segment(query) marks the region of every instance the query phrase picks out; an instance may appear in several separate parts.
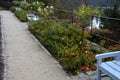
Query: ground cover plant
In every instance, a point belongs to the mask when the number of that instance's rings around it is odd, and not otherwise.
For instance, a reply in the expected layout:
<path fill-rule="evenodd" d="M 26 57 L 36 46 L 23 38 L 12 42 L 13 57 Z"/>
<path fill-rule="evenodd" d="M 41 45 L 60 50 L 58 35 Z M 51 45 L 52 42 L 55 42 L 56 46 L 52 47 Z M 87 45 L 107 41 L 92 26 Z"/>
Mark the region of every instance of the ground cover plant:
<path fill-rule="evenodd" d="M 17 7 L 13 6 L 12 7 L 11 6 L 9 10 L 13 12 L 13 14 L 16 10 L 16 8 Z"/>
<path fill-rule="evenodd" d="M 23 22 L 26 22 L 27 20 L 27 16 L 26 16 L 28 12 L 27 9 L 30 7 L 29 4 L 26 3 L 21 1 L 21 2 L 16 1 L 12 3 L 14 3 L 14 6 L 10 7 L 9 10 L 13 12 L 18 19 Z"/>
<path fill-rule="evenodd" d="M 27 21 L 27 15 L 26 17 L 27 13 L 26 11 L 15 11 L 15 15 L 17 16 L 20 21 L 25 22 Z"/>
<path fill-rule="evenodd" d="M 82 33 L 80 29 L 77 28 L 67 24 L 63 22 L 57 22 L 53 20 L 47 20 L 43 19 L 37 22 L 34 22 L 30 23 L 29 28 L 29 29 L 36 37 L 39 41 L 45 45 L 45 46 L 51 53 L 60 63 L 63 67 L 63 69 L 64 69 L 71 74 L 77 74 L 81 71 L 89 70 L 91 69 L 95 69 L 95 61 L 96 63 L 95 57 L 94 57 L 96 53 L 93 53 L 92 49 L 86 50 L 86 48 L 84 48 L 84 52 L 81 52 L 81 51 L 80 47 L 79 42 L 81 38 L 81 33 Z M 87 36 L 87 33 L 84 34 L 86 34 L 85 36 L 85 40 Z"/>

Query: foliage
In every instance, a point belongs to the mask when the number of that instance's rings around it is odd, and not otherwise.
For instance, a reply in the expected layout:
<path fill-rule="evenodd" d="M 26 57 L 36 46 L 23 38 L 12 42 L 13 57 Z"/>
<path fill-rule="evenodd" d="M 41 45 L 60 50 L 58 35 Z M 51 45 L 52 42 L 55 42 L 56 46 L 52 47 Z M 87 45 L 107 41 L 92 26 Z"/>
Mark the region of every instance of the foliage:
<path fill-rule="evenodd" d="M 20 3 L 20 7 L 24 10 L 29 10 L 31 5 L 29 3 L 22 1 Z"/>
<path fill-rule="evenodd" d="M 15 11 L 15 15 L 19 18 L 20 21 L 25 22 L 27 21 L 27 17 L 26 16 L 27 12 L 25 11 Z"/>
<path fill-rule="evenodd" d="M 14 5 L 16 6 L 20 6 L 20 2 L 18 1 L 13 1 Z"/>
<path fill-rule="evenodd" d="M 32 10 L 38 11 L 36 10 L 40 7 L 43 7 L 45 4 L 42 2 L 35 1 L 37 2 L 33 2 L 31 6 L 32 8 Z"/>
<path fill-rule="evenodd" d="M 94 9 L 89 6 L 81 5 L 83 6 L 79 7 L 79 9 L 74 11 L 74 12 L 78 17 L 80 21 L 82 24 L 79 26 L 83 27 L 87 27 L 90 23 L 90 19 L 92 15 L 99 15 L 100 13 L 98 9 L 96 8 Z"/>
<path fill-rule="evenodd" d="M 46 3 L 49 1 L 47 0 L 25 0 L 29 3 L 32 3 L 36 1 Z"/>
<path fill-rule="evenodd" d="M 38 12 L 41 16 L 45 17 L 45 18 L 50 16 L 50 15 L 54 13 L 53 6 L 47 6 L 44 8 L 40 7 L 38 8 Z"/>
<path fill-rule="evenodd" d="M 83 49 L 84 43 L 84 38 L 85 34 L 84 36 L 85 32 L 85 28 L 89 25 L 90 25 L 90 19 L 92 15 L 99 15 L 99 10 L 98 9 L 94 9 L 89 6 L 81 5 L 83 6 L 79 7 L 79 9 L 74 11 L 75 15 L 76 14 L 78 18 L 78 24 L 82 29 L 81 42 L 80 40 L 81 46 L 81 51 Z"/>
<path fill-rule="evenodd" d="M 63 22 L 57 22 L 52 20 L 48 20 L 43 19 L 39 20 L 41 21 L 35 22 L 30 23 L 29 28 L 30 31 L 36 36 L 39 41 L 41 41 L 52 54 L 52 55 L 56 57 L 56 58 L 60 63 L 66 71 L 72 74 L 78 74 L 80 70 L 84 70 L 80 68 L 82 68 L 82 66 L 86 66 L 90 68 L 95 63 L 95 59 L 94 55 L 95 55 L 94 53 L 90 52 L 85 53 L 85 50 L 83 54 L 80 49 L 79 42 L 81 38 L 81 30 L 75 27 L 69 25 Z M 87 37 L 86 35 L 85 37 Z"/>
<path fill-rule="evenodd" d="M 17 7 L 13 6 L 12 7 L 11 6 L 9 10 L 13 12 L 17 11 L 16 10 L 16 8 Z"/>

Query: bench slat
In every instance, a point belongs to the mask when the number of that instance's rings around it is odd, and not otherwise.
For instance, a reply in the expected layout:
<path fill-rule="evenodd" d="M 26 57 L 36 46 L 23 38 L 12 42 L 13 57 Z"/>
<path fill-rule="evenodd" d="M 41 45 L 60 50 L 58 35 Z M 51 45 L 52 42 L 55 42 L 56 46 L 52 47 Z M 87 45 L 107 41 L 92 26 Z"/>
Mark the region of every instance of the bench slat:
<path fill-rule="evenodd" d="M 120 80 L 120 72 L 109 66 L 108 63 L 106 64 L 106 63 L 103 63 L 99 65 L 100 70 L 102 70 L 103 72 L 107 73 L 109 77 L 109 76 L 112 77 L 114 80 Z M 115 67 L 116 67 L 116 66 Z M 116 69 L 117 69 L 117 68 Z"/>
<path fill-rule="evenodd" d="M 112 61 L 115 63 L 120 66 L 120 61 Z"/>
<path fill-rule="evenodd" d="M 115 62 L 106 62 L 106 64 L 112 68 L 120 73 L 120 66 Z"/>

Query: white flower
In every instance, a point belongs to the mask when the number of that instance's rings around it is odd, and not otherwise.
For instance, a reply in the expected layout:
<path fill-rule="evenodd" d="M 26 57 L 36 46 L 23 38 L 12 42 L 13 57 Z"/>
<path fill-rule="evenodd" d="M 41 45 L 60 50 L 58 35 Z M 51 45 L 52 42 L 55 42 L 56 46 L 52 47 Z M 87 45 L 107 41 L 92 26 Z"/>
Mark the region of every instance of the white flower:
<path fill-rule="evenodd" d="M 88 53 L 88 51 L 85 51 L 85 53 Z"/>
<path fill-rule="evenodd" d="M 42 3 L 43 6 L 46 4 Z"/>
<path fill-rule="evenodd" d="M 44 12 L 45 11 L 48 9 L 44 8 Z"/>
<path fill-rule="evenodd" d="M 81 11 L 84 13 L 86 11 Z"/>
<path fill-rule="evenodd" d="M 49 6 L 46 6 L 46 8 L 49 8 Z"/>
<path fill-rule="evenodd" d="M 62 38 L 63 41 L 65 38 Z"/>
<path fill-rule="evenodd" d="M 36 3 L 38 4 L 38 0 Z"/>
<path fill-rule="evenodd" d="M 52 9 L 54 9 L 54 7 L 52 6 L 49 7 Z"/>
<path fill-rule="evenodd" d="M 40 8 L 41 7 L 38 7 L 38 11 Z"/>
<path fill-rule="evenodd" d="M 42 10 L 40 6 L 37 10 L 40 11 Z"/>
<path fill-rule="evenodd" d="M 35 4 L 35 2 L 31 3 L 34 4 Z"/>

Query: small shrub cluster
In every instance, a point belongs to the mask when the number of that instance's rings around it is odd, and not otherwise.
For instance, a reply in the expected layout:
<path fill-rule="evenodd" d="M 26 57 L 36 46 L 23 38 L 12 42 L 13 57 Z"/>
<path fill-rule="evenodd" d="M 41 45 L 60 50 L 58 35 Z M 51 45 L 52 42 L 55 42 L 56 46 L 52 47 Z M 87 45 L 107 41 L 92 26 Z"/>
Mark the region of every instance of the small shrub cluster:
<path fill-rule="evenodd" d="M 20 6 L 20 1 L 12 1 L 12 2 L 14 5 L 15 6 Z"/>
<path fill-rule="evenodd" d="M 19 7 L 20 7 L 24 10 L 29 10 L 31 5 L 29 3 L 22 1 L 21 0 Z"/>
<path fill-rule="evenodd" d="M 42 19 L 41 21 L 35 22 L 30 23 L 29 28 L 30 31 L 36 36 L 39 41 L 41 41 L 52 54 L 60 63 L 66 71 L 73 74 L 77 74 L 82 70 L 88 70 L 88 68 L 92 67 L 92 66 L 95 62 L 94 54 L 95 55 L 93 52 L 89 52 L 85 51 L 84 53 L 81 52 L 79 42 L 81 38 L 81 30 L 75 27 L 69 25 L 63 22 L 58 22 L 51 20 L 46 20 Z M 85 68 L 82 67 L 84 66 Z"/>
<path fill-rule="evenodd" d="M 37 2 L 33 2 L 31 5 L 32 10 L 37 11 L 37 10 L 39 7 L 43 7 L 45 4 L 42 2 L 35 1 Z"/>
<path fill-rule="evenodd" d="M 17 7 L 13 6 L 12 7 L 11 6 L 9 10 L 13 12 L 17 11 L 16 10 L 16 8 Z"/>
<path fill-rule="evenodd" d="M 19 18 L 19 20 L 23 22 L 27 21 L 26 17 L 27 19 L 27 15 L 25 14 L 29 13 L 37 15 L 39 15 L 46 18 L 50 16 L 49 15 L 53 14 L 54 13 L 53 8 L 53 6 L 45 6 L 47 7 L 43 6 L 46 5 L 42 2 L 34 1 L 36 2 L 30 3 L 23 1 L 17 2 L 19 1 L 13 1 L 14 5 L 15 6 L 13 6 L 9 9 L 16 14 L 15 15 Z"/>
<path fill-rule="evenodd" d="M 17 2 L 19 1 L 13 1 L 14 5 L 15 6 L 10 7 L 9 10 L 13 12 L 14 14 L 15 12 L 15 14 L 18 18 L 20 21 L 25 22 L 27 21 L 27 16 L 26 16 L 28 12 L 27 10 L 30 9 L 30 4 L 23 1 Z"/>
<path fill-rule="evenodd" d="M 20 21 L 25 22 L 27 21 L 27 15 L 26 17 L 27 12 L 25 11 L 15 11 L 15 15 L 19 18 Z"/>
<path fill-rule="evenodd" d="M 41 7 L 40 6 L 37 10 L 39 15 L 45 17 L 43 18 L 47 18 L 54 13 L 54 9 L 53 11 L 54 7 L 52 6 L 47 6 L 43 8 Z"/>

